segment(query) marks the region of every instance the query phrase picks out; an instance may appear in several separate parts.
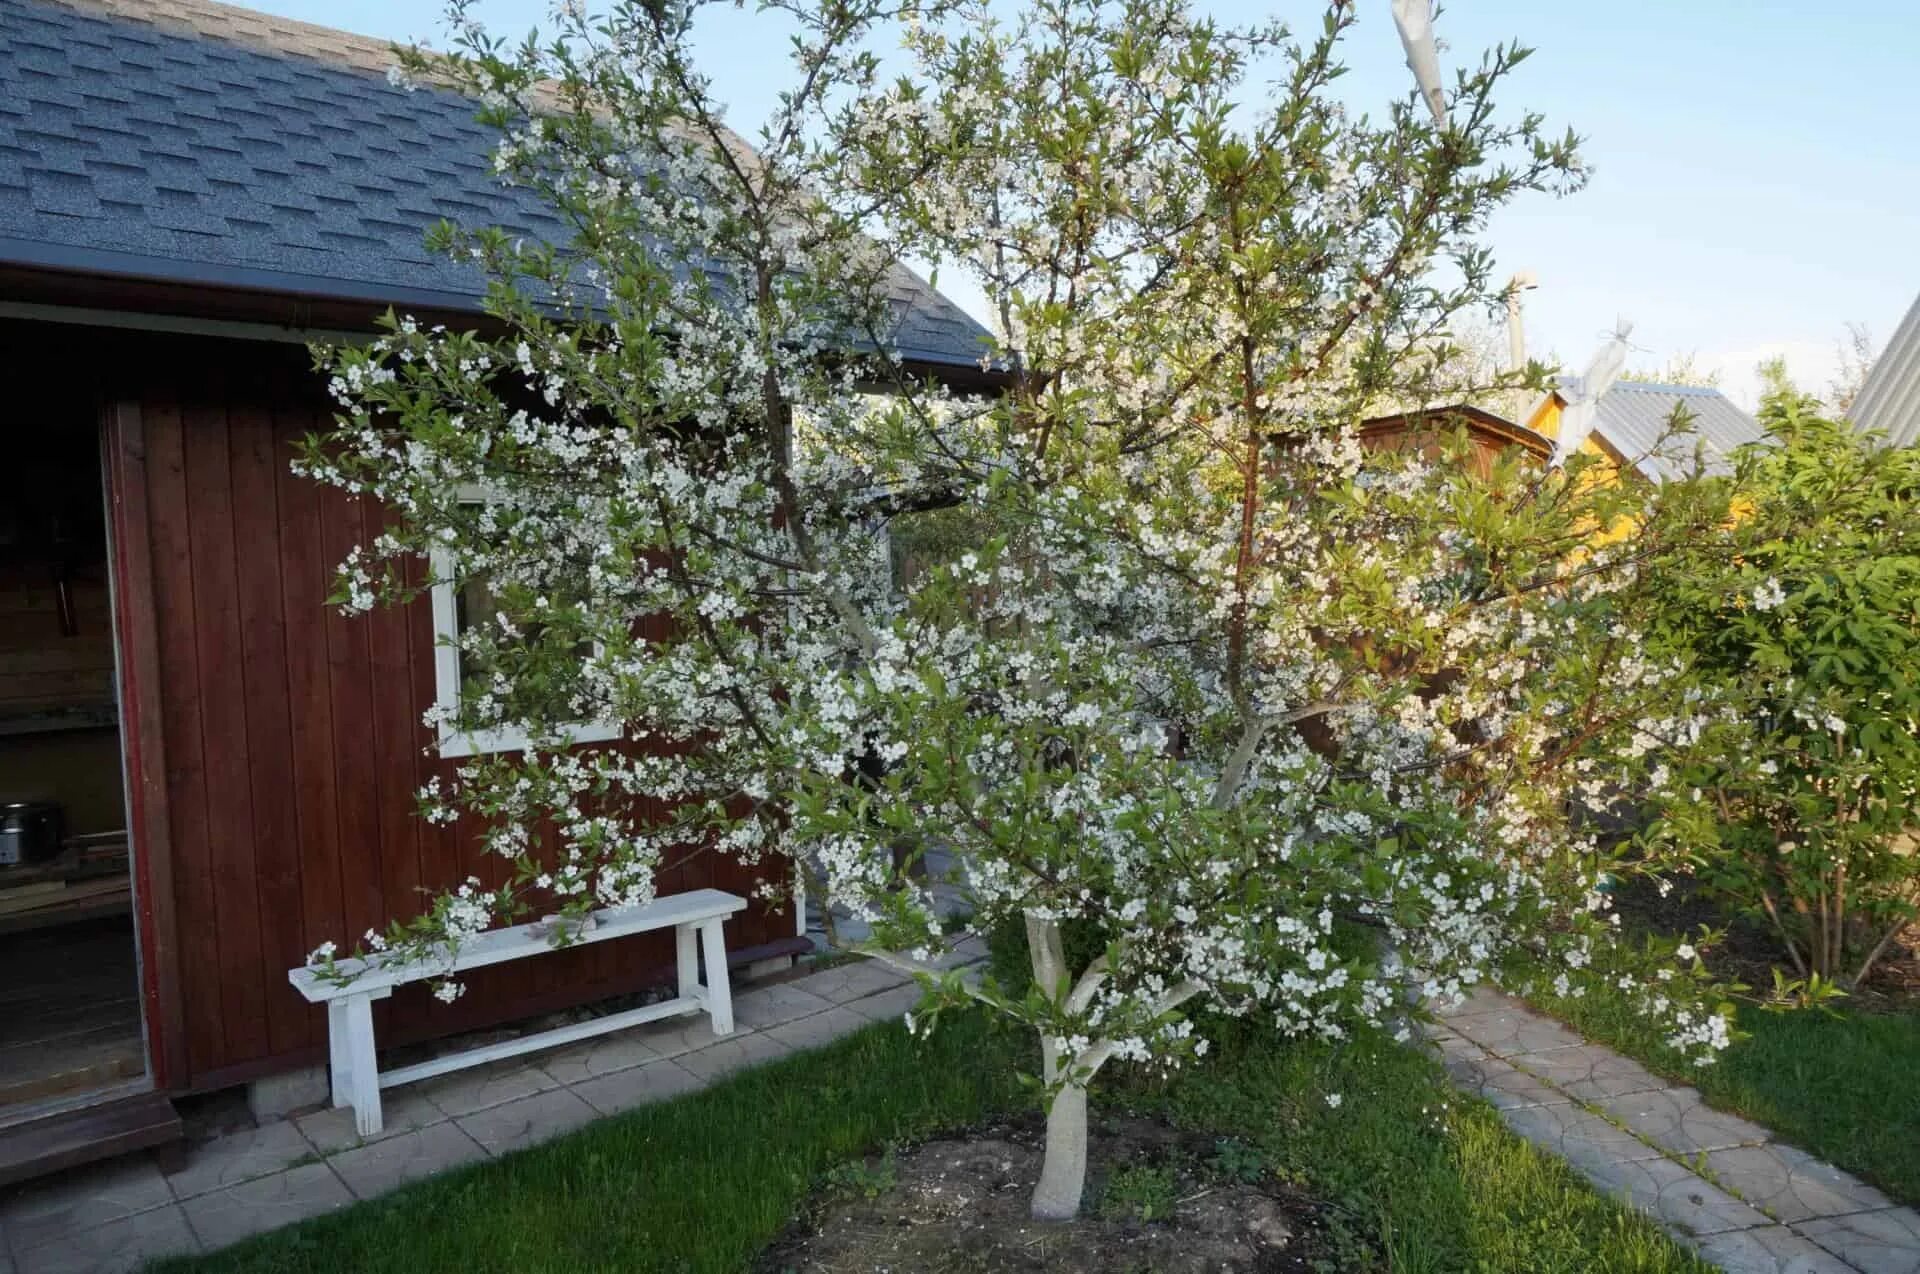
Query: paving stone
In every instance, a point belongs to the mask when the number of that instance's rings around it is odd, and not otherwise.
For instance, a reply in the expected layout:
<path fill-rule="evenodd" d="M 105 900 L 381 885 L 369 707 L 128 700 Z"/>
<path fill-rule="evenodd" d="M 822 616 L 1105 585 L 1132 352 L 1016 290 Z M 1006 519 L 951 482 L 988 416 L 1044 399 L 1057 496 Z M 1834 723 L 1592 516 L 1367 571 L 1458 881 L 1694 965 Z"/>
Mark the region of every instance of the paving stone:
<path fill-rule="evenodd" d="M 795 983 L 781 983 L 753 989 L 734 998 L 735 1023 L 757 1028 L 772 1027 L 823 1012 L 833 1006 L 832 1002 Z"/>
<path fill-rule="evenodd" d="M 1442 1001 L 1435 1001 L 1428 1006 L 1443 1022 L 1449 1019 L 1467 1016 L 1478 1016 L 1523 1007 L 1520 1001 L 1495 988 L 1483 985 L 1475 988 L 1457 1003 L 1449 1005 Z"/>
<path fill-rule="evenodd" d="M 201 1251 L 201 1246 L 179 1203 L 170 1204 L 74 1232 L 32 1247 L 15 1249 L 17 1274 L 115 1274 L 138 1270 L 149 1260 Z"/>
<path fill-rule="evenodd" d="M 872 1025 L 867 1018 L 845 1006 L 833 1006 L 826 1011 L 768 1028 L 763 1034 L 795 1050 L 820 1047 Z"/>
<path fill-rule="evenodd" d="M 933 962 L 939 969 L 946 970 L 976 963 L 986 959 L 989 953 L 985 939 L 978 935 L 969 935 L 956 942 Z"/>
<path fill-rule="evenodd" d="M 1567 1095 L 1536 1078 L 1499 1059 L 1475 1051 L 1478 1057 L 1463 1055 L 1446 1056 L 1442 1064 L 1457 1087 L 1488 1102 L 1498 1109 L 1505 1110 L 1534 1106 L 1568 1105 L 1572 1101 Z"/>
<path fill-rule="evenodd" d="M 1480 988 L 1453 1010 L 1437 1008 L 1442 1024 L 1424 1031 L 1423 1046 L 1438 1057 L 1456 1085 L 1499 1106 L 1505 1122 L 1529 1141 L 1564 1158 L 1598 1187 L 1646 1212 L 1731 1274 L 1920 1274 L 1920 1213 L 1893 1207 L 1877 1190 L 1795 1148 L 1772 1143 L 1762 1126 L 1707 1106 L 1695 1088 L 1667 1084 L 1634 1062 L 1580 1037 L 1501 993 Z M 1567 1102 L 1569 1098 L 1597 1107 L 1601 1114 Z M 1704 1174 L 1682 1158 L 1704 1162 Z"/>
<path fill-rule="evenodd" d="M 891 989 L 912 981 L 911 977 L 876 960 L 857 958 L 811 974 L 791 984 L 835 1003 L 843 1003 Z"/>
<path fill-rule="evenodd" d="M 1769 1225 L 1759 1228 L 1731 1231 L 1703 1238 L 1693 1245 L 1702 1257 L 1718 1266 L 1727 1274 L 1858 1274 L 1853 1269 L 1783 1225 Z"/>
<path fill-rule="evenodd" d="M 1836 1217 L 1811 1219 L 1796 1226 L 1801 1234 L 1865 1274 L 1920 1274 L 1920 1214 L 1909 1208 L 1891 1208 Z"/>
<path fill-rule="evenodd" d="M 1707 1106 L 1696 1089 L 1684 1086 L 1674 1086 L 1654 1091 L 1637 1092 L 1595 1100 L 1595 1104 L 1668 1152 L 1689 1157 L 1703 1152 L 1763 1143 L 1770 1137 L 1766 1129 L 1738 1116 Z"/>
<path fill-rule="evenodd" d="M 1775 1143 L 1708 1152 L 1704 1157 L 1710 1176 L 1719 1184 L 1782 1221 L 1792 1224 L 1818 1217 L 1889 1208 L 1891 1203 L 1884 1195 L 1847 1174 L 1795 1148 Z"/>
<path fill-rule="evenodd" d="M 354 1197 L 326 1163 L 313 1163 L 194 1197 L 182 1205 L 188 1219 L 205 1248 L 211 1251 L 251 1236 L 351 1204 Z"/>
<path fill-rule="evenodd" d="M 872 1022 L 900 1021 L 919 1004 L 924 992 L 917 983 L 908 983 L 868 996 L 846 1002 L 844 1006 Z"/>
<path fill-rule="evenodd" d="M 421 1083 L 418 1090 L 448 1115 L 456 1118 L 552 1089 L 558 1082 L 537 1065 L 519 1060 L 509 1060 L 469 1069 Z"/>
<path fill-rule="evenodd" d="M 1579 1101 L 1598 1103 L 1608 1098 L 1663 1088 L 1667 1084 L 1638 1063 L 1600 1045 L 1583 1043 L 1573 1047 L 1555 1047 L 1542 1051 L 1506 1055 L 1506 1061 L 1535 1074 Z"/>
<path fill-rule="evenodd" d="M 403 1185 L 488 1156 L 485 1149 L 454 1122 L 441 1122 L 342 1152 L 329 1160 L 329 1164 L 356 1197 L 367 1200 Z"/>
<path fill-rule="evenodd" d="M 1579 1036 L 1561 1024 L 1520 1006 L 1489 1013 L 1449 1018 L 1449 1024 L 1454 1031 L 1497 1056 L 1506 1057 L 1522 1054 L 1535 1054 L 1554 1049 L 1577 1047 L 1585 1043 Z"/>
<path fill-rule="evenodd" d="M 491 1155 L 498 1156 L 543 1142 L 598 1118 L 598 1112 L 569 1089 L 553 1089 L 456 1119 L 456 1124 Z"/>
<path fill-rule="evenodd" d="M 183 1200 L 279 1171 L 316 1154 L 295 1123 L 281 1121 L 219 1137 L 188 1149 L 186 1167 L 166 1179 L 176 1199 Z"/>
<path fill-rule="evenodd" d="M 24 1250 L 81 1230 L 171 1204 L 175 1199 L 165 1179 L 149 1155 L 137 1155 L 103 1164 L 91 1165 L 26 1185 L 6 1195 L 0 1207 L 0 1256 L 9 1248 Z"/>
<path fill-rule="evenodd" d="M 659 1056 L 642 1032 L 635 1028 L 584 1041 L 542 1056 L 540 1067 L 562 1085 L 570 1085 L 656 1060 Z"/>
<path fill-rule="evenodd" d="M 370 1144 L 445 1121 L 449 1116 L 416 1087 L 408 1086 L 383 1092 L 381 1101 L 383 1126 L 380 1132 L 364 1139 L 358 1132 L 352 1107 L 332 1108 L 297 1118 L 292 1122 L 320 1154 L 330 1155 L 364 1144 Z"/>
<path fill-rule="evenodd" d="M 702 1086 L 702 1081 L 673 1060 L 659 1059 L 640 1066 L 591 1079 L 572 1086 L 570 1090 L 604 1115 L 610 1115 L 695 1090 Z"/>
<path fill-rule="evenodd" d="M 710 1019 L 704 1012 L 689 1017 L 670 1019 L 636 1028 L 634 1034 L 659 1058 L 669 1058 L 712 1045 L 721 1040 L 736 1038 L 754 1032 L 754 1026 L 736 1021 L 734 1032 L 728 1036 L 715 1036 Z"/>
<path fill-rule="evenodd" d="M 1658 1157 L 1658 1152 L 1596 1114 L 1572 1105 L 1535 1105 L 1501 1110 L 1501 1118 L 1517 1133 L 1537 1146 L 1559 1156 L 1583 1171 L 1616 1163 Z"/>
<path fill-rule="evenodd" d="M 1684 1165 L 1665 1158 L 1581 1164 L 1582 1174 L 1599 1189 L 1629 1203 L 1666 1224 L 1668 1228 L 1685 1235 L 1707 1235 L 1772 1225 L 1765 1215 L 1700 1178 Z"/>
<path fill-rule="evenodd" d="M 789 1046 L 763 1032 L 729 1037 L 703 1048 L 685 1053 L 675 1059 L 679 1065 L 705 1083 L 743 1068 L 788 1055 L 792 1051 Z"/>

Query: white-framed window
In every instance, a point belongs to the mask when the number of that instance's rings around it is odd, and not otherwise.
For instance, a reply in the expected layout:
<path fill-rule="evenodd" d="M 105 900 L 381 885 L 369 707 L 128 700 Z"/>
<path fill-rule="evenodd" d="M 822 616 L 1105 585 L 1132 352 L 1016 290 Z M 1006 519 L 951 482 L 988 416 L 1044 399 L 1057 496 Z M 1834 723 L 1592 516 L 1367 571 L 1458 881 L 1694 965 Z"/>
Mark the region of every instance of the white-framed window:
<path fill-rule="evenodd" d="M 429 557 L 432 574 L 430 601 L 435 643 L 435 699 L 439 720 L 438 750 L 442 757 L 460 757 L 526 749 L 531 741 L 523 730 L 504 728 L 467 732 L 453 724 L 472 679 L 459 638 L 472 624 L 489 620 L 497 613 L 493 592 L 484 578 L 456 579 L 451 554 L 436 548 Z M 619 722 L 591 721 L 566 724 L 560 728 L 576 743 L 605 741 L 621 737 Z M 481 505 L 487 497 L 479 489 L 461 489 L 461 503 Z"/>

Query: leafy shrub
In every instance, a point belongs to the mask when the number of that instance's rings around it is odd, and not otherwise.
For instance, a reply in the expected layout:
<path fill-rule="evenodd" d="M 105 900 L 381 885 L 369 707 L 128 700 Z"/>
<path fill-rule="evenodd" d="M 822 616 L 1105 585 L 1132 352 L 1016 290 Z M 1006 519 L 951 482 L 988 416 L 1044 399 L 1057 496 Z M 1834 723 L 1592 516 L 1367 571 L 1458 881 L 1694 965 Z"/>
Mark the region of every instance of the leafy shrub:
<path fill-rule="evenodd" d="M 1667 636 L 1684 647 L 1744 716 L 1752 735 L 1739 750 L 1695 757 L 1674 778 L 1651 836 L 1690 854 L 1707 888 L 1771 928 L 1800 977 L 1851 986 L 1863 980 L 1920 903 L 1920 863 L 1914 834 L 1920 807 L 1920 450 L 1885 448 L 1884 441 L 1818 415 L 1814 401 L 1777 386 L 1760 413 L 1776 443 L 1745 448 L 1733 458 L 1736 521 L 1686 569 L 1669 573 Z"/>

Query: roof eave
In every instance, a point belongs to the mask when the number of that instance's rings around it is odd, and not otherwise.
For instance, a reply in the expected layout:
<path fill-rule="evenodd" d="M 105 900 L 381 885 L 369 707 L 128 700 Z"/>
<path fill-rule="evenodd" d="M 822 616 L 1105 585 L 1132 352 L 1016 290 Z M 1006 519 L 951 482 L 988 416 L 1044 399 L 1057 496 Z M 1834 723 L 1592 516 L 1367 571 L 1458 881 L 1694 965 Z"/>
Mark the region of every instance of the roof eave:
<path fill-rule="evenodd" d="M 1507 443 L 1518 445 L 1544 458 L 1552 454 L 1553 440 L 1527 426 L 1473 405 L 1463 403 L 1431 407 L 1374 417 L 1361 421 L 1358 428 L 1363 432 L 1386 430 L 1397 425 L 1402 427 L 1437 422 L 1458 421 Z"/>
<path fill-rule="evenodd" d="M 440 311 L 482 313 L 478 297 L 463 292 L 354 281 L 253 267 L 226 265 L 0 237 L 0 264 L 106 280 L 181 285 L 232 292 L 263 293 L 301 300 L 314 300 L 381 307 L 412 306 Z"/>
<path fill-rule="evenodd" d="M 39 282 L 19 289 L 22 299 L 59 303 L 63 282 L 92 289 L 85 302 L 96 308 L 221 319 L 237 317 L 295 328 L 325 327 L 373 332 L 378 316 L 389 309 L 410 311 L 435 321 L 465 319 L 484 329 L 492 323 L 478 296 L 472 293 L 316 276 L 294 272 L 156 257 L 142 254 L 0 237 L 0 271 L 16 271 Z M 1012 375 L 996 367 L 983 367 L 979 359 L 957 360 L 939 350 L 902 346 L 895 352 L 909 374 L 929 375 L 957 389 L 1001 389 L 1011 383 Z"/>

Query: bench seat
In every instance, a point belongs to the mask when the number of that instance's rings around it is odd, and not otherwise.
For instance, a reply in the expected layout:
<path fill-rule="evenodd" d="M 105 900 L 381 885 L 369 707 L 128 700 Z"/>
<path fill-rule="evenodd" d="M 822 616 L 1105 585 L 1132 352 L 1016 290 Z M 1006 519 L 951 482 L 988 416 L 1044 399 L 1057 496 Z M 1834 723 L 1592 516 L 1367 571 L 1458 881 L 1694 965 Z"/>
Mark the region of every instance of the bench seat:
<path fill-rule="evenodd" d="M 377 1069 L 371 1003 L 390 996 L 394 987 L 555 950 L 544 924 L 525 924 L 488 931 L 464 943 L 451 960 L 385 964 L 346 960 L 335 967 L 349 979 L 342 982 L 305 966 L 289 970 L 289 982 L 310 1002 L 328 1005 L 332 1105 L 354 1107 L 357 1132 L 368 1137 L 383 1129 L 379 1090 L 668 1017 L 706 1011 L 717 1037 L 733 1032 L 733 1016 L 722 925 L 726 918 L 746 908 L 746 899 L 722 891 L 705 888 L 664 898 L 643 907 L 593 912 L 593 924 L 571 937 L 571 947 L 667 928 L 675 930 L 678 994 L 671 1000 L 382 1072 Z M 702 956 L 707 976 L 703 985 L 698 975 Z"/>

